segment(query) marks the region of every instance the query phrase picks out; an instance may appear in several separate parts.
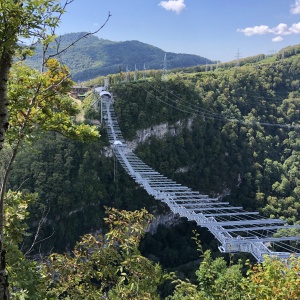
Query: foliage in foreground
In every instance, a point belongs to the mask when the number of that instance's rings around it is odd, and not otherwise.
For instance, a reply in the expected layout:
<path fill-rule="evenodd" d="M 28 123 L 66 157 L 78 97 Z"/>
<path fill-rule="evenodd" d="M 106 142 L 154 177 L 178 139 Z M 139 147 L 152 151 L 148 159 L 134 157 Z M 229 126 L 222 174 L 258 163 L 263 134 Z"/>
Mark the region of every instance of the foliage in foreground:
<path fill-rule="evenodd" d="M 7 270 L 9 277 L 9 286 L 12 299 L 42 299 L 45 294 L 45 288 L 46 288 L 43 276 L 41 274 L 36 262 L 31 260 L 27 259 L 21 249 L 22 242 L 28 228 L 25 222 L 28 216 L 28 211 L 27 213 L 28 206 L 37 200 L 37 194 L 23 194 L 20 192 L 7 191 L 5 200 L 7 204 L 5 208 L 4 246 L 7 252 L 6 256 L 7 262 Z"/>
<path fill-rule="evenodd" d="M 105 234 L 87 234 L 77 243 L 72 253 L 60 254 L 55 253 L 44 259 L 43 264 L 28 260 L 16 244 L 21 242 L 27 228 L 25 221 L 27 217 L 26 209 L 29 203 L 35 201 L 36 195 L 30 194 L 24 195 L 20 193 L 10 191 L 7 195 L 7 200 L 10 205 L 6 210 L 6 215 L 10 220 L 6 225 L 6 237 L 8 253 L 8 267 L 12 299 L 97 299 L 101 298 L 110 299 L 159 299 L 157 289 L 162 279 L 162 271 L 160 266 L 141 256 L 138 247 L 140 239 L 144 236 L 145 229 L 153 217 L 145 209 L 131 212 L 121 211 L 111 208 L 105 209 L 108 216 L 105 221 L 109 226 L 109 232 Z"/>
<path fill-rule="evenodd" d="M 107 212 L 108 216 L 105 220 L 109 227 L 109 232 L 105 235 L 99 234 L 95 235 L 89 234 L 85 235 L 76 246 L 72 254 L 52 254 L 44 265 L 47 276 L 47 280 L 50 284 L 51 290 L 47 294 L 56 299 L 60 298 L 75 299 L 98 299 L 104 297 L 110 299 L 158 299 L 157 289 L 162 276 L 162 271 L 160 266 L 151 262 L 146 258 L 140 255 L 138 248 L 139 242 L 144 233 L 146 228 L 152 217 L 145 209 L 133 212 L 119 211 L 113 208 L 107 208 Z"/>
<path fill-rule="evenodd" d="M 188 281 L 175 280 L 176 285 L 175 290 L 172 296 L 167 297 L 168 300 L 188 300 L 195 299 L 212 300 L 217 299 L 246 300 L 270 299 L 274 300 L 291 299 L 300 299 L 300 278 L 299 274 L 300 268 L 300 259 L 293 256 L 287 261 L 285 261 L 275 258 L 266 257 L 263 263 L 255 265 L 250 267 L 245 277 L 242 274 L 242 264 L 233 265 L 228 267 L 223 258 L 212 259 L 209 249 L 203 255 L 203 260 L 196 274 L 198 280 L 197 284 L 193 284 Z"/>
<path fill-rule="evenodd" d="M 27 259 L 17 246 L 22 240 L 22 236 L 27 228 L 24 222 L 27 216 L 26 210 L 28 203 L 35 201 L 36 195 L 23 195 L 18 192 L 9 192 L 6 199 L 10 205 L 5 211 L 9 221 L 6 225 L 6 235 L 7 247 L 10 251 L 8 257 L 11 293 L 14 299 L 150 299 L 161 299 L 158 290 L 168 277 L 172 279 L 175 286 L 174 293 L 165 299 L 172 300 L 209 299 L 243 299 L 247 300 L 262 299 L 300 299 L 300 258 L 291 257 L 287 262 L 267 257 L 263 263 L 248 267 L 248 273 L 244 276 L 241 268 L 245 267 L 240 263 L 228 266 L 223 258 L 212 259 L 210 251 L 206 251 L 202 256 L 202 261 L 196 273 L 197 283 L 193 284 L 187 280 L 178 280 L 175 274 L 163 275 L 161 267 L 141 255 L 138 249 L 139 243 L 152 217 L 145 209 L 131 212 L 127 211 L 119 211 L 113 208 L 106 208 L 107 217 L 105 220 L 109 227 L 109 232 L 105 234 L 87 234 L 77 243 L 72 253 L 60 254 L 53 254 L 46 258 L 41 265 Z M 202 250 L 200 243 L 197 239 L 198 250 Z"/>

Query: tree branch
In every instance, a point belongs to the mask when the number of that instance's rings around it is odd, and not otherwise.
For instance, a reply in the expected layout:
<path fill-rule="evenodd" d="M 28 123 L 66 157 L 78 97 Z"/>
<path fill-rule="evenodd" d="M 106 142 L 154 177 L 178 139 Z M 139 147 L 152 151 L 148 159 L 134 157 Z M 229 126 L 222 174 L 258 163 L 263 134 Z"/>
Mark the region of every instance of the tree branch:
<path fill-rule="evenodd" d="M 28 256 L 33 250 L 34 247 L 38 244 L 52 237 L 54 233 L 54 231 L 53 230 L 52 234 L 45 238 L 38 241 L 37 240 L 41 229 L 50 211 L 50 206 L 45 214 L 45 210 L 44 209 L 43 214 L 40 220 L 35 234 L 34 239 L 31 245 L 27 251 L 25 252 L 24 256 Z"/>
<path fill-rule="evenodd" d="M 97 33 L 106 25 L 110 18 L 112 16 L 110 12 L 108 12 L 108 15 L 106 20 L 101 27 L 97 29 L 97 30 L 93 32 L 89 32 L 85 34 L 81 37 L 76 40 L 63 49 L 61 50 L 59 50 L 60 43 L 60 39 L 59 37 L 59 42 L 56 38 L 57 46 L 57 52 L 54 54 L 53 55 L 49 55 L 48 59 L 55 57 L 60 55 L 71 47 L 73 46 L 81 40 L 89 36 Z"/>

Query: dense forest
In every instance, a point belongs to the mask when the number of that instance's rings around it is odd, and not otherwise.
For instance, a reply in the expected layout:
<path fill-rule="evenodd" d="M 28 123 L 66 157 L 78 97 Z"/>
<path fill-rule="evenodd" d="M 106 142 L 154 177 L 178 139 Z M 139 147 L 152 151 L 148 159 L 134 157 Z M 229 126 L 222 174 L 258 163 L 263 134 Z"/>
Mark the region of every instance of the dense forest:
<path fill-rule="evenodd" d="M 215 196 L 221 195 L 232 204 L 241 205 L 248 210 L 259 210 L 265 217 L 282 217 L 292 224 L 298 224 L 300 209 L 299 135 L 300 99 L 299 91 L 300 81 L 300 57 L 296 46 L 281 51 L 286 54 L 261 59 L 255 63 L 251 61 L 239 67 L 226 67 L 211 71 L 200 70 L 192 73 L 190 69 L 178 69 L 163 78 L 160 71 L 149 71 L 146 78 L 140 74 L 137 81 L 123 82 L 121 74 L 109 75 L 110 91 L 115 97 L 115 108 L 121 129 L 126 139 L 134 141 L 143 130 L 150 130 L 153 134 L 136 148 L 137 155 L 149 165 L 163 174 L 193 189 Z M 44 241 L 31 253 L 70 252 L 81 236 L 88 233 L 107 233 L 109 228 L 103 220 L 106 206 L 131 211 L 145 208 L 154 215 L 168 214 L 168 208 L 150 197 L 130 179 L 116 162 L 109 147 L 104 128 L 99 124 L 101 137 L 98 142 L 86 143 L 71 141 L 58 133 L 50 132 L 42 135 L 19 153 L 10 177 L 9 188 L 38 194 L 38 201 L 29 206 L 29 232 L 35 232 L 41 219 L 45 221 L 39 232 L 39 238 Z M 192 283 L 197 284 L 197 279 L 205 274 L 195 276 L 200 261 L 217 268 L 209 254 L 200 258 L 193 237 L 200 234 L 203 251 L 210 249 L 212 257 L 221 256 L 217 251 L 217 243 L 207 231 L 201 230 L 192 222 L 174 220 L 174 225 L 170 227 L 160 225 L 154 235 L 147 233 L 138 246 L 142 255 L 159 264 L 166 270 L 175 272 L 179 278 L 189 277 Z M 92 94 L 84 100 L 86 111 L 86 123 L 95 122 L 88 117 L 99 118 L 100 114 L 88 105 L 94 101 Z M 173 293 L 173 286 L 166 283 L 160 287 L 161 298 Z M 22 246 L 26 251 L 32 243 L 35 234 L 26 237 Z M 230 257 L 216 259 L 227 277 L 226 261 Z M 166 124 L 167 130 L 162 137 L 155 131 L 156 126 Z M 92 84 L 103 84 L 103 77 L 93 80 Z M 232 260 L 250 258 L 243 255 L 236 255 Z M 236 270 L 238 277 L 242 268 L 241 264 Z M 206 288 L 212 289 L 212 282 Z"/>
<path fill-rule="evenodd" d="M 122 131 L 127 139 L 133 139 L 137 130 L 163 123 L 169 123 L 170 132 L 163 140 L 153 137 L 138 147 L 137 154 L 147 163 L 161 172 L 193 188 L 208 193 L 221 194 L 227 190 L 231 191 L 227 197 L 234 203 L 242 204 L 245 208 L 261 210 L 266 216 L 282 216 L 293 222 L 299 220 L 299 157 L 299 70 L 300 62 L 298 54 L 285 59 L 275 58 L 270 64 L 262 61 L 257 64 L 221 71 L 186 74 L 180 73 L 170 75 L 168 81 L 153 79 L 124 84 L 115 85 L 110 89 L 118 97 L 115 105 Z M 183 174 L 180 169 L 186 170 Z"/>

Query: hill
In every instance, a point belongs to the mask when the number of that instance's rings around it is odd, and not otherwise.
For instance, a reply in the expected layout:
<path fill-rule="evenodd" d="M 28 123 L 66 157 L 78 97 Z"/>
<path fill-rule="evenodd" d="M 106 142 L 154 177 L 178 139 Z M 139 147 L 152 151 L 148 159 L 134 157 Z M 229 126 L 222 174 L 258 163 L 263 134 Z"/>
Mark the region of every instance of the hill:
<path fill-rule="evenodd" d="M 148 69 L 162 69 L 165 52 L 167 56 L 168 69 L 189 67 L 194 66 L 214 63 L 210 60 L 200 56 L 188 54 L 178 54 L 164 51 L 154 46 L 137 41 L 130 41 L 116 42 L 100 39 L 92 34 L 77 43 L 62 54 L 60 58 L 71 70 L 73 80 L 78 82 L 88 80 L 100 76 L 117 73 L 121 71 L 125 71 L 127 67 L 132 70 L 136 67 L 143 70 L 144 66 Z M 86 34 L 84 31 L 80 33 L 72 33 L 63 35 L 51 47 L 49 53 L 54 53 L 58 43 L 61 49 L 71 44 L 79 38 Z M 26 60 L 27 64 L 35 68 L 39 68 L 42 54 L 41 47 L 37 46 L 35 55 Z"/>

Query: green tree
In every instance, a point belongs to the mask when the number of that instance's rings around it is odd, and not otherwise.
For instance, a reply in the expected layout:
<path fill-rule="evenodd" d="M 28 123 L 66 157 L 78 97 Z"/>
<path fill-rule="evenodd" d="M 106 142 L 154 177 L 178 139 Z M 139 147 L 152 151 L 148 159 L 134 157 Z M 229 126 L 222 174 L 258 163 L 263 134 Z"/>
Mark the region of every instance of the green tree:
<path fill-rule="evenodd" d="M 300 281 L 299 273 L 300 269 L 300 258 L 296 258 L 292 256 L 287 261 L 276 258 L 265 257 L 264 262 L 250 267 L 245 277 L 242 274 L 242 264 L 235 264 L 228 266 L 223 258 L 212 259 L 210 251 L 206 251 L 203 256 L 203 260 L 200 265 L 199 269 L 196 273 L 198 278 L 197 284 L 191 284 L 190 282 L 176 279 L 173 281 L 176 285 L 173 295 L 168 297 L 169 300 L 189 299 L 214 300 L 230 299 L 245 300 L 266 300 L 299 299 L 300 295 L 299 285 Z M 249 267 L 247 263 L 245 267 Z"/>
<path fill-rule="evenodd" d="M 38 198 L 38 194 L 23 194 L 10 191 L 5 195 L 8 205 L 5 211 L 5 246 L 8 250 L 7 261 L 7 269 L 10 275 L 10 292 L 14 299 L 97 299 L 104 297 L 111 299 L 159 299 L 158 288 L 163 279 L 161 267 L 141 255 L 138 249 L 140 241 L 153 216 L 144 209 L 137 211 L 121 211 L 111 208 L 106 209 L 107 218 L 105 220 L 109 230 L 107 234 L 85 234 L 70 254 L 59 254 L 55 253 L 45 258 L 43 264 L 27 259 L 20 249 L 18 244 L 21 244 L 28 228 L 26 222 L 28 215 L 28 206 Z"/>
<path fill-rule="evenodd" d="M 64 11 L 64 7 L 59 1 L 47 0 L 1 0 L 0 3 L 0 150 L 3 148 L 6 132 L 9 126 L 9 122 L 8 107 L 9 103 L 8 92 L 8 79 L 13 59 L 17 52 L 24 58 L 32 50 L 19 47 L 21 39 L 31 39 L 35 42 L 40 41 L 46 44 L 49 42 L 49 38 L 53 36 L 53 30 L 58 24 L 61 15 Z M 5 257 L 2 240 L 0 243 L 0 259 L 1 263 L 0 270 L 0 299 L 9 299 L 7 276 L 5 270 Z M 3 233 L 3 206 L 4 197 L 2 197 L 0 213 L 2 222 L 0 223 L 1 228 L 0 232 Z M 2 184 L 2 190 L 5 183 L 5 178 Z"/>
<path fill-rule="evenodd" d="M 68 137 L 80 140 L 91 140 L 99 138 L 99 134 L 95 127 L 83 124 L 76 124 L 73 117 L 78 113 L 78 109 L 75 103 L 67 95 L 73 83 L 69 78 L 69 73 L 67 69 L 59 64 L 55 59 L 49 59 L 46 64 L 47 71 L 43 72 L 36 71 L 20 63 L 15 63 L 9 77 L 8 88 L 9 86 L 8 94 L 10 101 L 9 109 L 11 126 L 7 133 L 7 141 L 9 145 L 10 153 L 7 157 L 7 164 L 4 166 L 3 177 L 0 188 L 0 224 L 2 233 L 4 221 L 4 208 L 6 188 L 7 183 L 11 169 L 20 148 L 24 143 L 31 141 L 42 131 L 56 131 Z"/>
<path fill-rule="evenodd" d="M 70 138 L 81 140 L 92 140 L 98 138 L 99 134 L 95 127 L 83 124 L 76 124 L 73 119 L 78 112 L 76 104 L 67 95 L 73 83 L 69 78 L 69 74 L 67 69 L 59 64 L 56 60 L 52 59 L 47 61 L 47 71 L 41 73 L 19 63 L 14 65 L 9 79 L 9 89 L 10 107 L 9 105 L 11 127 L 8 132 L 7 140 L 10 146 L 11 154 L 6 168 L 1 186 L 1 211 L 3 212 L 4 202 L 4 198 L 7 183 L 11 168 L 19 149 L 23 143 L 33 140 L 41 131 L 56 131 Z M 0 215 L 0 223 L 3 224 L 2 216 Z"/>
<path fill-rule="evenodd" d="M 248 272 L 248 276 L 244 278 L 242 283 L 243 293 L 243 299 L 256 300 L 265 300 L 300 299 L 300 279 L 299 275 L 300 269 L 300 257 L 296 258 L 292 255 L 291 258 L 286 261 L 275 258 L 266 257 L 263 263 L 255 265 Z"/>
<path fill-rule="evenodd" d="M 47 0 L 27 0 L 23 1 L 19 0 L 1 0 L 0 3 L 0 149 L 2 148 L 5 137 L 5 132 L 7 131 L 9 123 L 8 118 L 8 107 L 9 101 L 7 95 L 7 88 L 8 78 L 14 55 L 15 55 L 19 49 L 23 57 L 29 53 L 27 49 L 21 49 L 20 42 L 23 39 L 33 39 L 35 42 L 40 41 L 46 45 L 53 36 L 53 32 L 59 22 L 61 14 L 64 12 L 64 6 L 59 1 Z"/>
<path fill-rule="evenodd" d="M 37 262 L 27 259 L 26 257 L 20 249 L 19 245 L 22 244 L 24 236 L 28 235 L 26 221 L 28 217 L 28 206 L 37 200 L 38 194 L 23 194 L 20 192 L 16 192 L 8 191 L 6 195 L 5 221 L 4 232 L 4 246 L 7 252 L 6 258 L 7 260 L 7 271 L 9 274 L 9 284 L 10 294 L 13 299 L 42 299 L 46 296 L 45 289 L 46 285 L 44 279 L 40 272 Z"/>
<path fill-rule="evenodd" d="M 113 208 L 107 208 L 106 212 L 108 216 L 105 220 L 109 227 L 109 231 L 106 235 L 98 234 L 97 235 L 89 234 L 85 235 L 76 245 L 72 254 L 52 254 L 43 266 L 46 273 L 48 285 L 48 296 L 57 299 L 99 299 L 103 297 L 110 299 L 159 299 L 157 289 L 162 279 L 162 271 L 160 266 L 151 262 L 140 254 L 138 247 L 140 240 L 144 235 L 146 229 L 153 216 L 144 209 L 132 212 L 126 211 L 119 211 Z"/>

